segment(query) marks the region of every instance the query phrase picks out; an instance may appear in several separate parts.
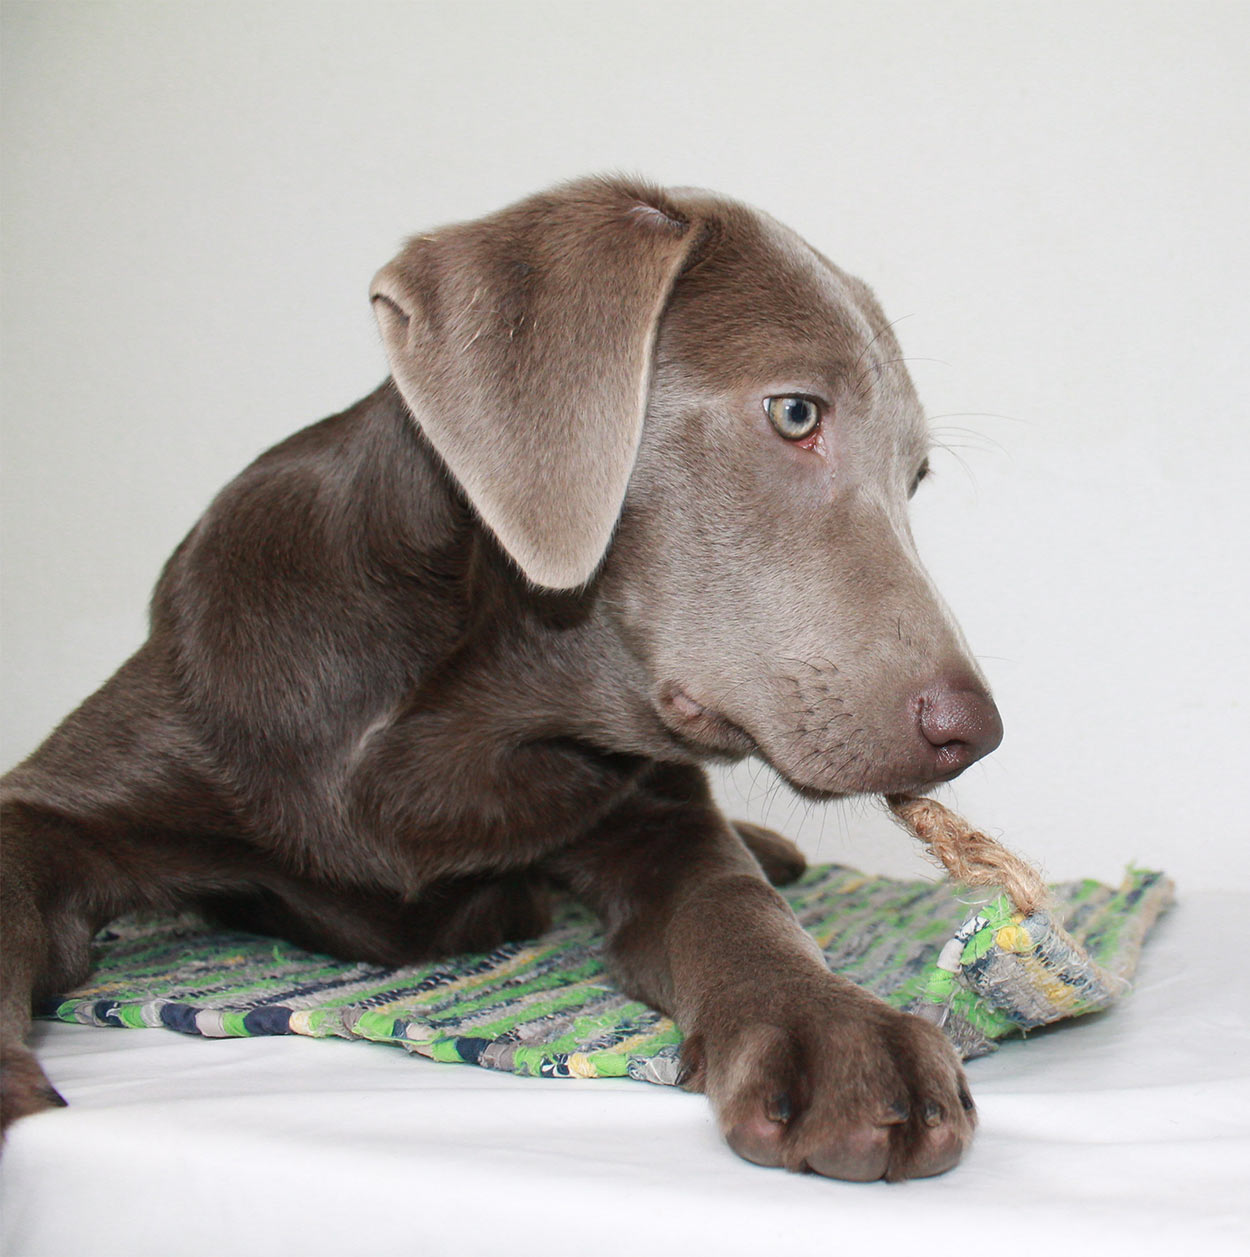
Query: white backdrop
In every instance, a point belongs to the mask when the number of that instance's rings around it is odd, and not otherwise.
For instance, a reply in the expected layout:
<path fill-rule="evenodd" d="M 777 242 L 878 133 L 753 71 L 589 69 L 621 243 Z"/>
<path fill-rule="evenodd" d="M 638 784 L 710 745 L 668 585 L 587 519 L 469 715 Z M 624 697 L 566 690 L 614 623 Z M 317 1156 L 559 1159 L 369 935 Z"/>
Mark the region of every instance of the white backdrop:
<path fill-rule="evenodd" d="M 1246 762 L 1250 448 L 1241 378 L 1247 367 L 1250 4 L 1097 0 L 771 3 L 525 2 L 271 4 L 6 3 L 3 38 L 4 766 L 23 756 L 143 639 L 145 601 L 161 563 L 219 486 L 269 443 L 365 394 L 386 370 L 365 297 L 369 277 L 409 231 L 485 212 L 559 178 L 609 169 L 713 187 L 765 207 L 875 286 L 897 328 L 945 451 L 915 505 L 920 546 L 994 684 L 1008 727 L 1002 750 L 963 777 L 949 797 L 1058 875 L 1114 878 L 1127 860 L 1169 868 L 1186 889 L 1250 887 L 1242 797 Z M 733 805 L 798 834 L 816 855 L 885 870 L 917 869 L 919 859 L 870 806 L 812 810 L 748 767 L 723 784 Z"/>

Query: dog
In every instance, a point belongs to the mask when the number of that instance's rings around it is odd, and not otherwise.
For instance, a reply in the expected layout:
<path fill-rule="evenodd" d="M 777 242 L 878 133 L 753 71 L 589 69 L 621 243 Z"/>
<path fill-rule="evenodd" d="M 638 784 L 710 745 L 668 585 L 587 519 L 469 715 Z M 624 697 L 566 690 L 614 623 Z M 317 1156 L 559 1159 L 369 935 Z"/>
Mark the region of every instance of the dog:
<path fill-rule="evenodd" d="M 751 1162 L 857 1181 L 931 1176 L 953 1167 L 971 1140 L 976 1114 L 957 1055 L 934 1025 L 891 1008 L 833 973 L 769 881 L 797 875 L 803 859 L 784 838 L 720 814 L 702 765 L 757 755 L 811 799 L 921 790 L 950 779 L 999 744 L 1002 724 L 985 682 L 920 563 L 907 522 L 907 501 L 928 469 L 925 420 L 892 331 L 870 290 L 767 215 L 712 193 L 606 177 L 569 183 L 481 219 L 416 236 L 375 278 L 370 292 L 391 375 L 370 397 L 271 448 L 222 491 L 167 563 L 155 589 L 146 644 L 3 782 L 3 1123 L 62 1103 L 25 1044 L 33 998 L 72 988 L 87 976 L 91 936 L 119 913 L 195 907 L 222 921 L 354 960 L 396 964 L 497 945 L 544 929 L 553 888 L 587 902 L 599 915 L 621 989 L 672 1016 L 684 1032 L 685 1086 L 706 1092 L 730 1147 Z"/>

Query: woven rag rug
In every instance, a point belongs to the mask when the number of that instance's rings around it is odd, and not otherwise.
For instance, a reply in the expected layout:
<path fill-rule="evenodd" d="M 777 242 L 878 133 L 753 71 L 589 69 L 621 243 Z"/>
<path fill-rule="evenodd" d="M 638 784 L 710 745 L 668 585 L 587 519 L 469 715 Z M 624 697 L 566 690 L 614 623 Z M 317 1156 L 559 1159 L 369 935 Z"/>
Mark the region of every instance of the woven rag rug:
<path fill-rule="evenodd" d="M 542 938 L 436 963 L 393 968 L 334 960 L 267 937 L 216 928 L 195 917 L 125 919 L 96 937 L 92 983 L 47 1003 L 41 1015 L 66 1022 L 125 1027 L 160 1027 L 212 1038 L 296 1034 L 396 1044 L 427 1057 L 529 1075 L 591 1077 L 626 1076 L 663 1085 L 678 1082 L 681 1035 L 672 1021 L 614 988 L 602 958 L 602 937 L 587 912 L 569 904 Z M 992 1050 L 997 1040 L 1059 1019 L 1104 1009 L 1126 990 L 1146 934 L 1172 898 L 1172 885 L 1161 873 L 1131 869 L 1118 890 L 1091 880 L 1055 885 L 1050 910 L 1023 916 L 1003 896 L 970 907 L 969 895 L 947 882 L 896 881 L 829 864 L 811 869 L 783 894 L 826 955 L 830 967 L 900 1008 L 928 1017 L 943 1028 L 965 1059 Z"/>

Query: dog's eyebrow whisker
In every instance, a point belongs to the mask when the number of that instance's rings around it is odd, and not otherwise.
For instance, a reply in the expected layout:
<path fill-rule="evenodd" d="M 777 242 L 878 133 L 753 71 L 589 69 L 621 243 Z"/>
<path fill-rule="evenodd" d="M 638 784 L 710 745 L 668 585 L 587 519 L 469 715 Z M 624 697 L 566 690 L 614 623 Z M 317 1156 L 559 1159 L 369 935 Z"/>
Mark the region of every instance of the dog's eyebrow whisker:
<path fill-rule="evenodd" d="M 857 378 L 852 390 L 856 400 L 860 402 L 866 401 L 870 376 L 873 368 L 870 363 L 869 366 L 865 367 Z"/>
<path fill-rule="evenodd" d="M 908 355 L 886 360 L 871 365 L 870 369 L 878 371 L 889 365 L 904 364 L 915 362 L 921 362 L 941 365 L 951 368 L 952 364 L 948 361 L 932 357 L 925 357 Z"/>
<path fill-rule="evenodd" d="M 869 349 L 880 337 L 903 321 L 914 316 L 914 312 L 900 316 L 888 322 L 876 332 L 868 342 L 864 345 L 852 366 L 857 367 Z"/>
<path fill-rule="evenodd" d="M 995 412 L 948 412 L 937 415 L 926 416 L 927 420 L 931 423 L 950 418 L 991 418 L 1021 424 L 1032 425 L 1032 421 L 1021 417 Z"/>

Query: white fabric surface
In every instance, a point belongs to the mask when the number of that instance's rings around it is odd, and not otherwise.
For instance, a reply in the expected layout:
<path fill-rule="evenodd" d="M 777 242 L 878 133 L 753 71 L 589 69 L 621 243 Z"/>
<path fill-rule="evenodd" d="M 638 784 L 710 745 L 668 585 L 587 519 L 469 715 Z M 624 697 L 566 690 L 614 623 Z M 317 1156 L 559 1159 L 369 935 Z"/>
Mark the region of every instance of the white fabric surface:
<path fill-rule="evenodd" d="M 902 1185 L 851 1185 L 749 1167 L 722 1147 L 702 1098 L 631 1081 L 524 1080 L 467 1066 L 438 1065 L 382 1046 L 294 1038 L 210 1041 L 165 1032 L 44 1025 L 36 1036 L 47 1071 L 72 1105 L 15 1126 L 0 1171 L 6 1257 L 127 1257 L 292 1251 L 304 1254 L 391 1251 L 431 1254 L 637 1254 L 659 1249 L 698 1254 L 785 1253 L 966 1254 L 982 1251 L 1217 1255 L 1250 1252 L 1250 1051 L 1246 935 L 1250 896 L 1210 893 L 1185 898 L 1162 922 L 1148 945 L 1134 994 L 1111 1013 L 1018 1041 L 969 1066 L 982 1121 L 977 1141 L 965 1164 L 945 1177 Z"/>

